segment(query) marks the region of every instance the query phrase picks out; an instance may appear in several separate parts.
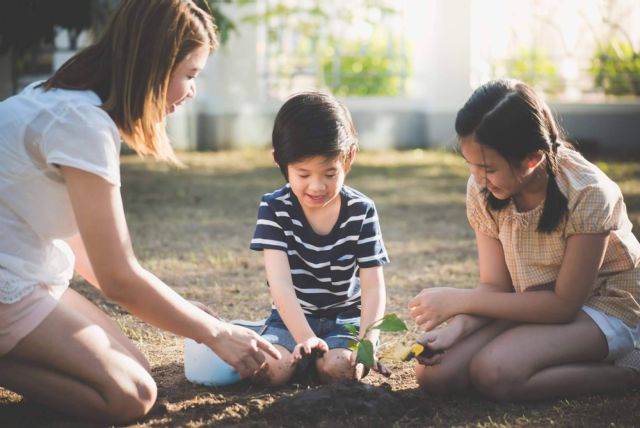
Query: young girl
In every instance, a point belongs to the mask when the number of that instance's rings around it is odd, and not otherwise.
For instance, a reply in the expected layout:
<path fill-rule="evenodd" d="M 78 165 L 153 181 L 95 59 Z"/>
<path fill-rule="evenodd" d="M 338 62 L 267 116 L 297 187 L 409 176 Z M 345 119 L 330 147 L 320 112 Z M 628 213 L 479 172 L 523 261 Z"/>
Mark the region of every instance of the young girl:
<path fill-rule="evenodd" d="M 165 116 L 196 93 L 194 80 L 217 44 L 212 18 L 190 0 L 123 0 L 102 38 L 64 64 L 45 84 L 33 84 L 18 95 L 0 103 L 0 385 L 65 414 L 109 425 L 124 423 L 148 413 L 158 394 L 146 358 L 104 312 L 68 286 L 74 270 L 108 297 L 148 323 L 206 344 L 245 376 L 252 374 L 265 361 L 259 347 L 277 357 L 278 351 L 252 331 L 222 322 L 184 299 L 138 263 L 133 252 L 120 195 L 119 151 L 121 138 L 136 151 L 170 161 L 176 161 L 162 125 Z"/>
<path fill-rule="evenodd" d="M 346 323 L 361 325 L 360 337 L 367 326 L 383 316 L 385 305 L 385 290 L 382 265 L 388 262 L 373 201 L 358 191 L 343 184 L 355 158 L 357 143 L 355 132 L 348 110 L 334 98 L 326 94 L 309 92 L 293 96 L 282 107 L 276 117 L 272 137 L 274 159 L 288 182 L 285 186 L 263 196 L 259 206 L 257 223 L 250 249 L 263 251 L 267 278 L 273 302 L 273 309 L 263 336 L 271 341 L 284 357 L 278 362 L 268 357 L 264 371 L 254 378 L 257 382 L 275 385 L 287 382 L 293 375 L 297 364 L 304 355 L 319 354 L 316 363 L 320 380 L 324 382 L 362 377 L 362 366 L 355 364 L 355 354 L 347 348 L 353 337 L 345 327 Z M 374 329 L 368 338 L 376 344 L 379 333 Z"/>
<path fill-rule="evenodd" d="M 464 392 L 474 389 L 492 398 L 503 400 L 531 400 L 591 393 L 623 390 L 640 384 L 640 254 L 640 245 L 632 232 L 620 189 L 600 170 L 585 159 L 560 137 L 556 123 L 548 107 L 533 90 L 523 83 L 505 80 L 489 82 L 476 90 L 457 115 L 456 126 L 461 152 L 471 172 L 467 187 L 467 216 L 476 234 L 479 257 L 480 285 L 475 289 L 427 288 L 409 302 L 412 317 L 427 330 L 420 341 L 433 349 L 446 350 L 443 354 L 420 360 L 416 368 L 417 380 L 425 391 L 438 394 Z"/>

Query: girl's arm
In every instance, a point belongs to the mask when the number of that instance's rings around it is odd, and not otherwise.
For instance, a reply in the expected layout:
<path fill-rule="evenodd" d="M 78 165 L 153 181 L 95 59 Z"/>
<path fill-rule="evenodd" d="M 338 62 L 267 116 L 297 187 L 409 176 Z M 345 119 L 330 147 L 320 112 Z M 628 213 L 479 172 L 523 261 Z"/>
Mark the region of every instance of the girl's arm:
<path fill-rule="evenodd" d="M 366 328 L 374 322 L 382 318 L 384 315 L 386 300 L 386 292 L 382 265 L 369 268 L 360 268 L 359 272 L 361 289 L 361 317 L 360 338 L 363 338 Z M 379 337 L 379 329 L 370 330 L 367 338 L 375 345 Z"/>
<path fill-rule="evenodd" d="M 124 307 L 134 315 L 147 322 L 161 328 L 206 344 L 245 376 L 256 370 L 264 359 L 258 348 L 264 350 L 279 359 L 279 353 L 275 348 L 252 331 L 222 322 L 200 310 L 182 298 L 154 275 L 142 268 L 134 255 L 126 222 L 119 189 L 96 175 L 75 168 L 62 166 L 62 170 L 81 237 L 92 270 L 83 272 L 98 284 L 106 297 Z"/>
<path fill-rule="evenodd" d="M 473 290 L 461 301 L 459 310 L 466 313 L 474 313 L 495 318 L 526 322 L 545 323 L 565 323 L 574 320 L 590 293 L 599 269 L 602 264 L 607 246 L 609 232 L 596 234 L 577 234 L 568 238 L 563 260 L 553 290 L 545 290 L 522 293 L 505 294 Z"/>
<path fill-rule="evenodd" d="M 479 283 L 477 290 L 492 292 L 507 293 L 513 291 L 511 278 L 505 260 L 502 244 L 496 239 L 476 231 L 476 239 L 478 251 L 479 275 Z M 454 314 L 448 321 L 446 330 L 441 331 L 433 330 L 422 337 L 421 342 L 427 344 L 433 344 L 433 349 L 446 349 L 458 340 L 476 331 L 490 322 L 491 318 L 465 313 Z M 421 298 L 422 293 L 409 303 L 412 310 L 412 314 L 419 324 L 426 322 L 424 316 L 419 315 Z M 425 330 L 431 330 L 434 326 L 427 324 Z M 424 289 L 425 294 L 430 293 Z M 428 295 L 422 297 L 429 299 Z"/>
<path fill-rule="evenodd" d="M 480 232 L 475 232 L 478 251 L 479 277 L 479 283 L 477 290 L 493 292 L 507 293 L 513 291 L 512 281 L 506 263 L 502 245 L 499 240 L 490 237 Z M 486 325 L 491 321 L 491 318 L 483 317 L 475 315 L 464 314 L 460 314 L 451 321 L 460 322 L 461 337 L 464 337 Z"/>
<path fill-rule="evenodd" d="M 309 325 L 298 301 L 293 286 L 290 267 L 287 254 L 281 250 L 263 249 L 266 273 L 271 295 L 280 315 L 291 334 L 298 344 L 302 343 L 316 336 Z"/>
<path fill-rule="evenodd" d="M 416 312 L 420 319 L 420 323 L 425 323 L 425 329 L 430 330 L 453 315 L 463 313 L 498 319 L 535 323 L 564 323 L 572 321 L 586 300 L 591 289 L 603 260 L 608 241 L 608 233 L 574 235 L 568 238 L 562 264 L 553 290 L 544 290 L 525 293 L 508 293 L 489 291 L 481 289 L 469 290 L 440 288 L 426 290 L 428 295 L 422 298 Z"/>

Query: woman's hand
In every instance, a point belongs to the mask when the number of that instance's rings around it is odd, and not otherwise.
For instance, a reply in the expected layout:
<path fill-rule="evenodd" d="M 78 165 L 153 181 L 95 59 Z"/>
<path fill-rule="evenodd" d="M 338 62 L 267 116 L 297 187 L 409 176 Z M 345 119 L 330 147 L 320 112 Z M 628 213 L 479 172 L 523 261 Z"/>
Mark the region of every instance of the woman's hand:
<path fill-rule="evenodd" d="M 198 301 L 192 300 L 188 300 L 188 302 L 189 302 L 206 313 L 216 318 L 219 318 L 218 314 L 206 305 Z"/>
<path fill-rule="evenodd" d="M 269 342 L 250 329 L 228 323 L 223 323 L 221 331 L 213 342 L 209 345 L 213 351 L 240 373 L 241 377 L 244 378 L 252 375 L 260 369 L 265 361 L 264 351 L 279 361 L 281 357 L 280 352 Z"/>
<path fill-rule="evenodd" d="M 430 331 L 453 316 L 461 312 L 458 308 L 466 290 L 445 287 L 424 289 L 408 303 L 410 312 L 416 323 L 423 326 L 425 331 Z"/>
<path fill-rule="evenodd" d="M 299 361 L 305 356 L 311 355 L 313 349 L 317 349 L 322 355 L 329 350 L 328 346 L 325 341 L 315 336 L 314 336 L 307 339 L 302 342 L 297 344 L 293 351 L 292 356 L 292 365 L 294 365 Z"/>

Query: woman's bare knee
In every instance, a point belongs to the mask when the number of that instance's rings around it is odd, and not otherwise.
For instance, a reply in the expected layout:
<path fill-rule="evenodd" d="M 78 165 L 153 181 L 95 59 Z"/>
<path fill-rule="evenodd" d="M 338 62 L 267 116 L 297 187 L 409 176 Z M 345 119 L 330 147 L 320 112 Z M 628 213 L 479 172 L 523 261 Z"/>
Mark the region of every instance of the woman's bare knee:
<path fill-rule="evenodd" d="M 122 373 L 112 377 L 111 381 L 103 389 L 103 396 L 106 400 L 105 413 L 110 422 L 115 423 L 122 423 L 138 419 L 149 413 L 155 403 L 157 396 L 157 387 L 155 382 L 149 373 L 140 366 L 129 374 Z"/>

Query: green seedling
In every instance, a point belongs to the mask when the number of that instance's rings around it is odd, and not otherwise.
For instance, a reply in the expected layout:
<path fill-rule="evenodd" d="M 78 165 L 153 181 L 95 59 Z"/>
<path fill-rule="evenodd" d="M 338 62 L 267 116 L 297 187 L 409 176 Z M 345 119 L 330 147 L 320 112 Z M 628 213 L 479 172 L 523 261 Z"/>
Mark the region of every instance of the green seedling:
<path fill-rule="evenodd" d="M 359 332 L 356 326 L 348 323 L 345 327 L 346 327 L 349 332 L 357 338 L 352 340 L 349 346 L 349 349 L 356 353 L 356 360 L 369 368 L 373 368 L 375 360 L 374 349 L 373 345 L 370 340 L 358 338 Z M 406 331 L 407 327 L 404 321 L 399 318 L 394 314 L 387 314 L 382 318 L 374 322 L 366 328 L 363 337 L 366 337 L 371 330 L 377 329 L 383 332 L 393 332 Z"/>

